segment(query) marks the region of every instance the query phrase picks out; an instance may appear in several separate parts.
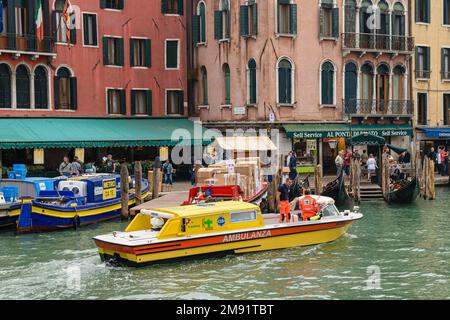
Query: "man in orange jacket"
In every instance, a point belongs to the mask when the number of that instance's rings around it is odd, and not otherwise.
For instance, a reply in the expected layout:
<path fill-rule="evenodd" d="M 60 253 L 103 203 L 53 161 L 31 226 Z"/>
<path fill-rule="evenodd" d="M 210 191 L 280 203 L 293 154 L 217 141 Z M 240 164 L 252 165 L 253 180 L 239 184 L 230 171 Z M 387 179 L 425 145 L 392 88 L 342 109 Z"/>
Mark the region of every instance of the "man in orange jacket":
<path fill-rule="evenodd" d="M 293 183 L 293 182 L 289 177 L 283 184 L 279 186 L 277 194 L 277 200 L 279 204 L 280 208 L 280 223 L 284 222 L 286 218 L 286 222 L 290 222 L 291 217 L 290 214 L 290 204 L 289 199 L 290 189 Z"/>
<path fill-rule="evenodd" d="M 311 193 L 310 189 L 305 191 L 305 196 L 300 199 L 299 202 L 299 208 L 302 213 L 302 217 L 303 221 L 307 221 L 311 218 L 316 216 L 317 215 L 319 211 L 319 207 L 316 200 L 312 196 L 311 198 Z"/>

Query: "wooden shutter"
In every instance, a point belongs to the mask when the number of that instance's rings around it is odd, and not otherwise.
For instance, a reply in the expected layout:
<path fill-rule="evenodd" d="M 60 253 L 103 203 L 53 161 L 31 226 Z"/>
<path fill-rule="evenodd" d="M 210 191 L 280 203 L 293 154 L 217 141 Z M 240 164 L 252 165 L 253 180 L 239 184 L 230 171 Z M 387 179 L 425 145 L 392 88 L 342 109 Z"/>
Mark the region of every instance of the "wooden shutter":
<path fill-rule="evenodd" d="M 88 16 L 87 14 L 83 14 L 83 31 L 84 41 L 84 45 L 90 45 L 89 41 L 88 40 L 89 35 L 88 22 L 89 21 Z"/>
<path fill-rule="evenodd" d="M 220 11 L 215 11 L 214 14 L 214 29 L 215 39 L 217 40 L 221 40 L 223 35 L 223 21 L 222 12 Z"/>
<path fill-rule="evenodd" d="M 145 66 L 150 68 L 151 66 L 151 41 L 150 39 L 146 39 L 145 42 Z"/>
<path fill-rule="evenodd" d="M 106 7 L 106 0 L 100 0 L 100 7 L 101 9 L 105 9 Z"/>
<path fill-rule="evenodd" d="M 419 22 L 419 8 L 418 1 L 420 0 L 415 0 L 415 22 Z"/>
<path fill-rule="evenodd" d="M 319 32 L 320 38 L 323 38 L 324 36 L 324 11 L 322 7 L 320 8 L 319 9 Z"/>
<path fill-rule="evenodd" d="M 104 65 L 108 65 L 110 64 L 109 57 L 109 38 L 105 37 L 103 37 L 103 63 Z"/>
<path fill-rule="evenodd" d="M 448 7 L 448 1 L 446 0 L 442 1 L 444 2 L 443 8 L 444 12 L 444 24 L 447 25 L 449 24 Z"/>
<path fill-rule="evenodd" d="M 184 13 L 184 0 L 178 0 L 178 13 L 179 15 L 183 15 Z"/>
<path fill-rule="evenodd" d="M 184 115 L 184 91 L 178 91 L 178 112 L 180 115 Z"/>
<path fill-rule="evenodd" d="M 120 90 L 120 112 L 122 115 L 126 115 L 126 91 L 124 90 Z"/>
<path fill-rule="evenodd" d="M 119 9 L 122 10 L 124 9 L 124 0 L 119 0 Z"/>
<path fill-rule="evenodd" d="M 419 49 L 417 46 L 415 49 L 415 70 L 416 78 L 419 73 L 418 72 L 422 70 L 420 70 L 419 57 Z"/>
<path fill-rule="evenodd" d="M 59 91 L 59 82 L 60 78 L 57 76 L 55 76 L 54 79 L 54 86 L 53 90 L 54 94 L 54 109 L 56 110 L 60 109 Z"/>
<path fill-rule="evenodd" d="M 292 102 L 293 104 L 292 97 L 292 69 L 286 69 L 286 101 L 291 104 Z"/>
<path fill-rule="evenodd" d="M 134 61 L 135 45 L 136 40 L 134 39 L 130 39 L 130 66 L 132 67 L 136 66 L 136 61 Z"/>
<path fill-rule="evenodd" d="M 124 39 L 122 38 L 120 38 L 118 39 L 119 43 L 119 66 L 124 66 Z"/>
<path fill-rule="evenodd" d="M 131 106 L 130 104 L 131 108 L 131 115 L 135 115 L 136 113 L 136 91 L 132 90 L 131 91 L 131 95 L 130 93 L 131 99 Z"/>
<path fill-rule="evenodd" d="M 297 5 L 295 4 L 291 4 L 290 7 L 290 23 L 289 30 L 291 34 L 297 34 Z"/>
<path fill-rule="evenodd" d="M 430 49 L 431 48 L 427 47 L 425 49 L 425 67 L 426 71 L 430 72 Z M 428 74 L 429 76 L 429 73 Z"/>
<path fill-rule="evenodd" d="M 147 101 L 147 113 L 150 117 L 152 114 L 152 92 L 153 91 L 149 90 L 146 95 Z"/>
<path fill-rule="evenodd" d="M 425 22 L 430 23 L 431 23 L 431 17 L 430 4 L 431 0 L 427 0 L 426 3 L 427 5 L 427 9 Z"/>
<path fill-rule="evenodd" d="M 70 80 L 70 109 L 73 110 L 77 110 L 77 78 L 75 77 L 71 77 Z"/>
<path fill-rule="evenodd" d="M 254 4 L 253 5 L 253 35 L 255 35 L 255 37 L 258 33 L 258 7 L 256 3 Z"/>
<path fill-rule="evenodd" d="M 339 8 L 333 8 L 332 11 L 332 34 L 335 39 L 339 38 Z"/>
<path fill-rule="evenodd" d="M 241 6 L 240 7 L 240 35 L 245 37 L 249 35 L 249 24 L 248 15 L 249 9 L 248 11 L 248 6 L 244 5 L 243 5 Z"/>
<path fill-rule="evenodd" d="M 278 102 L 281 103 L 285 103 L 287 102 L 286 95 L 286 85 L 287 87 L 286 78 L 287 78 L 286 73 L 286 69 L 284 68 L 279 68 L 278 70 L 278 74 L 279 100 Z"/>
<path fill-rule="evenodd" d="M 446 50 L 445 48 L 441 48 L 441 78 L 444 79 L 446 78 L 445 61 L 445 54 Z"/>
<path fill-rule="evenodd" d="M 111 101 L 111 96 L 110 91 L 111 93 L 111 89 L 107 89 L 107 102 L 108 114 L 112 114 Z"/>
<path fill-rule="evenodd" d="M 168 12 L 168 0 L 161 0 L 162 12 L 162 14 L 167 14 Z"/>
<path fill-rule="evenodd" d="M 201 22 L 200 24 L 201 19 L 200 15 L 194 15 L 192 18 L 192 42 L 194 46 L 200 42 L 200 28 Z"/>

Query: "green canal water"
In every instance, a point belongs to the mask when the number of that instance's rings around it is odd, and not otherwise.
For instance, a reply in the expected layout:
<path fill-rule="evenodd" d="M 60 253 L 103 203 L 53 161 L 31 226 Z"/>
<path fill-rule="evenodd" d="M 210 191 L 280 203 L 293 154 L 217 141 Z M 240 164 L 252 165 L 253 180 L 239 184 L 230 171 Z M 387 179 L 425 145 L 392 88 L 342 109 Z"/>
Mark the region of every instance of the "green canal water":
<path fill-rule="evenodd" d="M 450 189 L 438 189 L 438 201 L 417 200 L 414 204 L 402 206 L 389 206 L 383 203 L 370 203 L 360 206 L 365 218 L 354 225 L 346 236 L 333 243 L 303 248 L 296 248 L 221 258 L 160 265 L 137 269 L 112 267 L 101 263 L 92 240 L 93 236 L 125 228 L 125 224 L 118 222 L 105 223 L 75 231 L 28 235 L 15 235 L 12 231 L 0 233 L 0 299 L 450 299 Z"/>

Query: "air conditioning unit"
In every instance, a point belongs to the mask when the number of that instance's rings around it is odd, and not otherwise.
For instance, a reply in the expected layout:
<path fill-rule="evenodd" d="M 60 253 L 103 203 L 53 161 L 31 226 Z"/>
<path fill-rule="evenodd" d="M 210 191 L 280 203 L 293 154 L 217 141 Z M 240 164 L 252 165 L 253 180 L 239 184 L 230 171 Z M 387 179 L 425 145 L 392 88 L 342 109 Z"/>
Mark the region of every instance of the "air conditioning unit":
<path fill-rule="evenodd" d="M 82 181 L 61 181 L 58 186 L 58 191 L 72 191 L 76 197 L 87 197 L 87 183 Z"/>

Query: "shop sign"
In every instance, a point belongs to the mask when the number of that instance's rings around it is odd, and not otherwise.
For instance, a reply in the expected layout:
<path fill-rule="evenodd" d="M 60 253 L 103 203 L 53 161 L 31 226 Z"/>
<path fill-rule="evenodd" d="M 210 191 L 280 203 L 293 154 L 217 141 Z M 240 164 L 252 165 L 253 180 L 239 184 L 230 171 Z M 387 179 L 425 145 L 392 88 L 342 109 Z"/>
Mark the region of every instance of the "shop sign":
<path fill-rule="evenodd" d="M 244 106 L 245 107 L 237 106 L 239 107 L 234 107 L 234 115 L 246 115 L 246 107 Z"/>
<path fill-rule="evenodd" d="M 358 130 L 354 131 L 335 131 L 313 132 L 297 132 L 293 133 L 293 138 L 306 139 L 336 138 L 349 138 L 361 135 L 362 134 L 369 134 L 378 136 L 383 137 L 395 137 L 408 136 L 412 135 L 412 130 Z"/>

